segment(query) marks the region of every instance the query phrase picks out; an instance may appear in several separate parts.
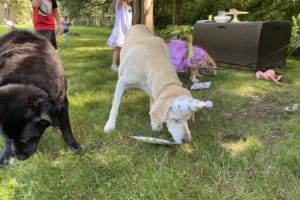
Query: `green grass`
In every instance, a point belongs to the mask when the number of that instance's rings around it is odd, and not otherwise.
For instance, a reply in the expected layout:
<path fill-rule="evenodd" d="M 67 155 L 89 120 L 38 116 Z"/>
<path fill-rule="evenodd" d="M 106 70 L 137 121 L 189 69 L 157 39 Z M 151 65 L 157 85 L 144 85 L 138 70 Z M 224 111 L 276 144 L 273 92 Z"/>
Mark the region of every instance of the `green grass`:
<path fill-rule="evenodd" d="M 82 35 L 69 37 L 65 45 L 59 37 L 59 53 L 62 59 L 68 80 L 68 88 L 71 123 L 75 136 L 81 144 L 85 146 L 85 154 L 75 155 L 67 151 L 58 130 L 53 128 L 48 129 L 41 140 L 38 151 L 34 156 L 25 161 L 14 161 L 10 167 L 0 169 L 0 199 L 77 199 L 223 199 L 290 199 L 295 200 L 300 198 L 300 110 L 289 113 L 283 109 L 299 102 L 300 86 L 300 58 L 289 58 L 285 69 L 280 69 L 284 76 L 284 86 L 277 86 L 270 82 L 256 80 L 253 72 L 229 69 L 223 70 L 215 77 L 203 77 L 203 81 L 212 81 L 212 88 L 193 92 L 193 96 L 204 100 L 211 99 L 214 103 L 213 109 L 200 111 L 195 114 L 195 121 L 189 123 L 193 139 L 191 144 L 180 146 L 167 146 L 146 144 L 130 140 L 128 136 L 136 134 L 153 136 L 148 115 L 149 99 L 145 94 L 137 90 L 129 90 L 123 98 L 119 113 L 116 132 L 109 134 L 103 134 L 103 127 L 108 117 L 117 76 L 109 67 L 111 62 L 111 50 L 107 48 L 106 43 L 111 29 L 79 27 L 72 27 L 73 31 L 78 32 Z M 184 76 L 180 76 L 186 86 L 191 84 Z M 161 134 L 167 138 L 171 138 L 165 128 Z M 1 27 L 0 32 L 4 34 L 5 28 Z"/>

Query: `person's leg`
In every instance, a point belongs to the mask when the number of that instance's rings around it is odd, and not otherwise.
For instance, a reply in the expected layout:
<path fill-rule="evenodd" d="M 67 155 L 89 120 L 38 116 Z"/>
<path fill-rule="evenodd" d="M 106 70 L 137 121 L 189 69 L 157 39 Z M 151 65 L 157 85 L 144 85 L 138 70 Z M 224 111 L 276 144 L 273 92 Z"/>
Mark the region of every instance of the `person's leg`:
<path fill-rule="evenodd" d="M 55 35 L 55 31 L 53 30 L 54 31 L 50 30 L 39 30 L 37 31 L 36 32 L 36 33 L 47 38 L 53 46 L 56 50 L 57 48 L 56 39 Z"/>
<path fill-rule="evenodd" d="M 67 34 L 68 33 L 64 33 L 63 35 L 64 39 L 64 44 L 66 42 Z"/>
<path fill-rule="evenodd" d="M 111 68 L 115 71 L 117 71 L 118 67 L 118 62 L 120 54 L 121 47 L 115 47 L 113 51 L 112 59 L 112 63 Z"/>
<path fill-rule="evenodd" d="M 66 42 L 68 35 L 68 30 L 64 30 L 64 44 Z"/>
<path fill-rule="evenodd" d="M 53 48 L 57 49 L 56 37 L 54 29 L 52 32 L 51 30 L 51 44 L 55 47 Z"/>
<path fill-rule="evenodd" d="M 50 41 L 51 41 L 51 32 L 47 30 L 37 30 L 36 33 L 46 38 Z"/>

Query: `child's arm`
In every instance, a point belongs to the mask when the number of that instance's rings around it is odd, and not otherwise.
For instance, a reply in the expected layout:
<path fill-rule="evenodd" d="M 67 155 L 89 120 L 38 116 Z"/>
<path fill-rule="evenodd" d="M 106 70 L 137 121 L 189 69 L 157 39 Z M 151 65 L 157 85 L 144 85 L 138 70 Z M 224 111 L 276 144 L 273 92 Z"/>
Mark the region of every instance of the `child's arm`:
<path fill-rule="evenodd" d="M 59 32 L 63 32 L 63 29 L 62 24 L 60 20 L 60 16 L 58 11 L 56 7 L 54 10 L 53 8 L 54 17 L 56 21 L 56 23 L 58 27 Z"/>
<path fill-rule="evenodd" d="M 41 3 L 42 0 L 32 0 L 32 6 L 37 8 L 40 7 Z"/>

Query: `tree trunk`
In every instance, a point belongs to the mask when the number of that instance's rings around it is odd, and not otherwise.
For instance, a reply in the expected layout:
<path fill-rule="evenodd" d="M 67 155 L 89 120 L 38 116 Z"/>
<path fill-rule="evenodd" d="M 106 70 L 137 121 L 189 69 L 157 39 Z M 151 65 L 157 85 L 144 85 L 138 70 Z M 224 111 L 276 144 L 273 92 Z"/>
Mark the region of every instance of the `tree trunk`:
<path fill-rule="evenodd" d="M 146 25 L 151 31 L 154 31 L 154 27 L 153 12 L 153 0 L 144 0 L 142 10 L 142 23 Z"/>
<path fill-rule="evenodd" d="M 133 11 L 133 24 L 144 24 L 152 31 L 154 31 L 154 27 L 153 10 L 153 1 L 155 0 L 134 0 Z"/>
<path fill-rule="evenodd" d="M 133 24 L 140 24 L 141 22 L 141 0 L 134 0 L 133 3 L 134 1 L 133 10 Z"/>
<path fill-rule="evenodd" d="M 175 20 L 176 22 L 176 5 L 177 1 L 175 0 L 171 1 L 173 2 L 173 6 L 172 19 L 172 25 L 175 25 L 176 24 Z"/>
<path fill-rule="evenodd" d="M 172 21 L 172 25 L 180 24 L 181 23 L 180 18 L 181 20 L 181 0 L 173 0 L 173 10 Z"/>

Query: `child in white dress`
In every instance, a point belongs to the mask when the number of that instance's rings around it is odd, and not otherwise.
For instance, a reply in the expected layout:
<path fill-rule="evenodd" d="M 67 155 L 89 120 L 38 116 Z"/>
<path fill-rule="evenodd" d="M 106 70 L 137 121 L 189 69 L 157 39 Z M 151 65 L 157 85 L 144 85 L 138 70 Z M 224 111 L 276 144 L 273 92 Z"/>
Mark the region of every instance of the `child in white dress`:
<path fill-rule="evenodd" d="M 107 42 L 108 46 L 114 49 L 113 51 L 111 68 L 115 71 L 117 71 L 118 67 L 117 63 L 119 58 L 121 47 L 123 46 L 125 38 L 127 32 L 131 26 L 132 22 L 132 9 L 129 4 L 132 0 L 113 0 L 111 8 L 114 9 L 115 13 L 115 21 L 113 29 L 111 34 Z"/>

